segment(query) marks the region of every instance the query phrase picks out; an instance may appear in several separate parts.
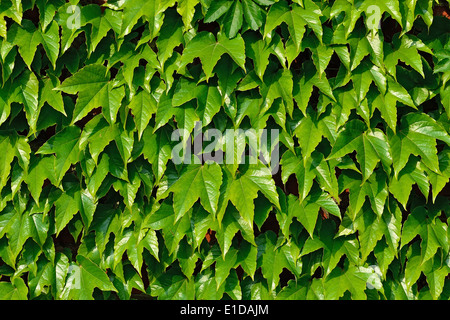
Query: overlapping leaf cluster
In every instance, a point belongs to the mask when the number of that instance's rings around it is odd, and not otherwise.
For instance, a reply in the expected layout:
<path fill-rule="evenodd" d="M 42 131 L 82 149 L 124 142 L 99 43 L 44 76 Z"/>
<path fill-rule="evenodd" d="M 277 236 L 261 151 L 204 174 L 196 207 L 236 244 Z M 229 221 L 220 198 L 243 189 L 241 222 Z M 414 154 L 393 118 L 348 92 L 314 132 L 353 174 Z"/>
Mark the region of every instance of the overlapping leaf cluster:
<path fill-rule="evenodd" d="M 406 1 L 220 0 L 129 0 L 94 2 L 71 0 L 1 0 L 0 5 L 0 192 L 0 299 L 127 299 L 145 296 L 161 299 L 449 299 L 450 293 L 449 219 L 450 137 L 450 24 L 447 18 L 433 16 L 433 6 L 447 5 L 429 0 Z M 232 162 L 176 164 L 172 161 L 172 131 L 183 128 L 182 136 L 193 141 L 210 127 L 226 133 L 226 129 L 278 129 L 280 172 L 274 173 L 270 163 L 259 159 L 251 165 L 248 140 L 237 139 L 231 146 Z M 207 140 L 196 154 L 207 153 Z"/>

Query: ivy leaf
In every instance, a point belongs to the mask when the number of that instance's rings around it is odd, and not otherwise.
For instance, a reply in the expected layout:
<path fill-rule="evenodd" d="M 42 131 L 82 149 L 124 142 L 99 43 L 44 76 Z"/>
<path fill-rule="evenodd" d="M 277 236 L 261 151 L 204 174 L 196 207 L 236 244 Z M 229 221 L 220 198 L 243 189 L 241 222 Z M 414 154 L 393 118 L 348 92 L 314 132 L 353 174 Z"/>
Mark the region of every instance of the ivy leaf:
<path fill-rule="evenodd" d="M 324 267 L 324 275 L 326 278 L 336 266 L 344 253 L 352 260 L 359 260 L 359 245 L 356 240 L 346 239 L 345 242 L 343 238 L 339 237 L 333 239 L 335 224 L 328 220 L 327 220 L 322 223 L 320 233 L 320 237 L 310 238 L 307 239 L 302 249 L 301 256 L 303 256 L 321 248 L 324 248 L 324 253 L 322 263 Z"/>
<path fill-rule="evenodd" d="M 266 13 L 258 4 L 251 0 L 242 0 L 243 12 L 245 20 L 252 30 L 256 31 L 257 30 L 262 27 L 266 14 Z"/>
<path fill-rule="evenodd" d="M 223 54 L 228 54 L 236 63 L 240 67 L 245 71 L 245 44 L 240 34 L 231 40 L 227 38 L 222 34 L 218 34 L 217 41 L 213 34 L 209 32 L 200 32 L 186 45 L 181 58 L 181 63 L 178 69 L 179 70 L 186 66 L 187 64 L 192 62 L 195 57 L 200 58 L 207 80 L 211 77 L 213 69 Z"/>
<path fill-rule="evenodd" d="M 124 6 L 124 11 L 121 31 L 118 37 L 122 38 L 131 32 L 133 28 L 138 21 L 142 16 L 146 16 L 150 19 L 154 13 L 155 17 L 159 11 L 160 1 L 155 1 L 149 2 L 142 0 L 127 0 Z"/>
<path fill-rule="evenodd" d="M 269 45 L 267 39 L 265 40 L 260 39 L 260 36 L 254 33 L 244 33 L 245 46 L 246 54 L 253 60 L 254 64 L 254 69 L 257 75 L 262 82 L 263 80 L 263 76 L 266 69 L 269 63 L 269 55 L 274 52 Z"/>
<path fill-rule="evenodd" d="M 378 216 L 371 210 L 367 207 L 368 211 L 363 209 L 362 213 L 359 218 L 358 228 L 360 244 L 361 258 L 363 262 L 367 259 L 368 255 L 373 251 L 377 243 L 383 236 L 383 226 L 381 218 Z"/>
<path fill-rule="evenodd" d="M 359 120 L 350 120 L 339 134 L 328 159 L 333 159 L 341 157 L 356 150 L 357 154 L 357 159 L 360 165 L 363 176 L 363 183 L 371 175 L 378 161 L 381 161 L 386 168 L 390 167 L 393 158 L 391 154 L 387 138 L 381 130 L 377 129 L 366 132 L 364 123 Z"/>
<path fill-rule="evenodd" d="M 149 123 L 152 116 L 156 111 L 157 106 L 156 105 L 156 101 L 150 93 L 145 90 L 141 90 L 136 94 L 130 102 L 129 106 L 134 116 L 134 121 L 135 121 L 139 139 L 142 137 L 142 133 Z"/>
<path fill-rule="evenodd" d="M 39 100 L 38 107 L 41 109 L 45 102 L 46 102 L 52 107 L 66 116 L 66 113 L 64 108 L 64 104 L 61 92 L 52 89 L 60 84 L 59 79 L 50 75 L 49 77 L 44 79 L 40 82 L 39 95 Z"/>
<path fill-rule="evenodd" d="M 364 290 L 366 289 L 366 283 L 373 271 L 371 268 L 359 267 L 350 265 L 345 269 L 335 268 L 324 282 L 325 296 L 326 299 L 338 299 L 344 295 L 347 290 L 351 293 L 352 299 L 358 300 L 360 299 L 364 300 L 367 298 Z"/>
<path fill-rule="evenodd" d="M 75 195 L 76 192 L 72 190 L 70 193 L 63 193 L 55 202 L 55 222 L 56 234 L 58 235 L 70 221 L 73 217 L 79 210 L 77 199 L 77 195 Z"/>
<path fill-rule="evenodd" d="M 442 190 L 445 186 L 450 178 L 450 150 L 444 150 L 438 154 L 439 162 L 439 168 L 442 174 L 442 175 L 437 174 L 434 172 L 425 168 L 431 185 L 432 185 L 432 190 L 433 202 L 435 201 L 437 196 Z"/>
<path fill-rule="evenodd" d="M 278 208 L 280 208 L 278 197 L 270 169 L 261 164 L 253 166 L 252 165 L 241 175 L 232 182 L 230 188 L 229 198 L 238 210 L 242 216 L 248 223 L 252 223 L 254 214 L 254 200 L 257 196 L 258 191 L 261 191 L 266 197 L 273 204 Z"/>
<path fill-rule="evenodd" d="M 22 250 L 25 243 L 28 238 L 38 238 L 37 231 L 33 225 L 33 220 L 29 214 L 16 211 L 15 215 L 12 219 L 11 225 L 11 229 L 7 232 L 9 240 L 9 247 L 11 250 L 12 256 L 13 262 Z"/>
<path fill-rule="evenodd" d="M 28 298 L 28 288 L 25 283 L 23 279 L 19 277 L 20 278 L 16 278 L 11 282 L 6 282 L 4 281 L 0 282 L 0 298 L 3 300 L 27 300 Z"/>
<path fill-rule="evenodd" d="M 25 176 L 25 181 L 31 194 L 36 203 L 39 204 L 39 198 L 42 191 L 42 187 L 44 182 L 47 178 L 52 176 L 52 172 L 54 169 L 54 159 L 51 157 L 34 157 L 35 161 L 32 161 L 26 177 Z"/>
<path fill-rule="evenodd" d="M 1 186 L 2 188 L 7 184 L 11 169 L 11 163 L 13 162 L 14 158 L 14 147 L 15 147 L 11 140 L 8 136 L 5 135 L 0 137 L 0 146 L 4 151 L 0 156 L 0 168 L 2 176 L 0 182 L 1 182 Z"/>
<path fill-rule="evenodd" d="M 86 66 L 71 77 L 67 79 L 59 86 L 55 89 L 71 94 L 75 94 L 78 93 L 78 96 L 72 120 L 72 124 L 78 121 L 88 114 L 95 107 L 108 105 L 109 88 L 108 84 L 109 78 L 106 67 L 94 64 Z"/>
<path fill-rule="evenodd" d="M 56 68 L 56 61 L 59 55 L 60 44 L 59 33 L 59 27 L 56 21 L 52 21 L 48 27 L 47 31 L 41 33 L 42 38 L 41 42 L 51 62 L 54 70 Z"/>
<path fill-rule="evenodd" d="M 277 246 L 277 238 L 275 232 L 270 231 L 261 236 L 257 238 L 258 253 L 261 258 L 261 270 L 264 276 L 268 281 L 269 291 L 272 291 L 277 285 L 279 281 L 279 275 L 283 269 L 286 265 L 286 261 L 282 254 Z"/>
<path fill-rule="evenodd" d="M 386 176 L 382 170 L 376 170 L 362 186 L 361 183 L 361 179 L 359 174 L 352 171 L 348 171 L 340 175 L 338 179 L 339 189 L 341 193 L 344 190 L 349 189 L 349 205 L 347 213 L 352 221 L 356 220 L 357 215 L 363 206 L 367 196 L 368 197 L 373 211 L 380 217 L 381 217 L 384 211 L 385 204 L 388 194 L 386 179 Z"/>
<path fill-rule="evenodd" d="M 79 285 L 78 292 L 78 299 L 82 300 L 93 299 L 92 295 L 95 287 L 99 288 L 100 290 L 117 292 L 117 289 L 113 285 L 107 275 L 99 266 L 89 259 L 81 255 L 77 255 L 78 269 L 76 269 L 76 274 L 75 283 Z"/>
<path fill-rule="evenodd" d="M 319 41 L 313 36 L 307 36 L 302 43 L 302 48 L 309 48 L 312 52 L 312 58 L 318 72 L 319 78 L 322 78 L 323 74 L 329 63 L 334 52 L 333 48 L 324 44 Z"/>
<path fill-rule="evenodd" d="M 222 173 L 220 167 L 216 162 L 211 164 L 199 165 L 190 165 L 185 172 L 181 174 L 180 178 L 171 186 L 170 191 L 174 191 L 174 200 L 175 222 L 179 220 L 193 205 L 199 198 L 202 205 L 206 210 L 213 214 L 216 213 L 219 196 L 219 189 L 222 182 Z"/>
<path fill-rule="evenodd" d="M 185 30 L 187 30 L 191 27 L 191 23 L 194 16 L 195 6 L 201 1 L 199 0 L 179 0 L 178 2 L 177 9 L 178 13 L 182 16 L 182 18 L 185 28 Z"/>
<path fill-rule="evenodd" d="M 91 25 L 91 30 L 90 34 L 91 40 L 88 49 L 90 53 L 94 52 L 100 42 L 107 34 L 112 28 L 116 34 L 120 34 L 121 32 L 123 22 L 122 17 L 117 11 L 111 10 L 106 10 L 102 13 L 101 8 L 97 5 L 88 5 L 82 7 L 81 12 L 81 18 L 87 21 L 81 24 L 87 23 Z"/>
<path fill-rule="evenodd" d="M 209 85 L 202 83 L 197 85 L 194 81 L 190 81 L 182 77 L 178 82 L 173 96 L 172 103 L 173 106 L 180 106 L 196 98 L 197 100 L 197 113 L 204 127 L 211 122 L 213 116 L 218 113 L 222 104 L 222 97 L 219 90 L 216 86 Z"/>
<path fill-rule="evenodd" d="M 396 72 L 395 67 L 400 60 L 412 67 L 415 70 L 423 77 L 425 76 L 421 57 L 417 50 L 421 50 L 427 52 L 431 54 L 430 49 L 426 46 L 419 40 L 415 41 L 407 36 L 403 36 L 400 40 L 397 36 L 393 41 L 393 45 L 397 48 L 395 51 L 390 51 L 388 55 L 386 55 L 385 60 L 386 67 L 391 74 L 396 78 Z"/>
<path fill-rule="evenodd" d="M 313 179 L 315 178 L 316 174 L 312 166 L 312 162 L 311 158 L 306 157 L 302 158 L 297 157 L 297 156 L 289 150 L 283 154 L 281 161 L 282 171 L 282 181 L 286 184 L 290 175 L 294 173 L 297 179 L 299 196 L 299 201 L 302 202 L 306 198 L 310 191 L 313 184 Z"/>
<path fill-rule="evenodd" d="M 70 126 L 65 128 L 55 135 L 53 136 L 43 145 L 39 149 L 36 153 L 39 154 L 56 154 L 55 163 L 55 171 L 58 185 L 70 166 L 78 161 L 79 157 L 79 152 L 78 143 L 81 132 L 79 128 L 75 126 Z"/>
<path fill-rule="evenodd" d="M 172 11 L 165 12 L 164 23 L 159 34 L 156 44 L 158 48 L 158 59 L 161 65 L 164 66 L 164 63 L 171 57 L 173 53 L 173 49 L 184 42 L 182 28 L 183 24 L 181 20 L 177 16 L 176 12 Z"/>
<path fill-rule="evenodd" d="M 243 21 L 243 9 L 242 5 L 240 1 L 234 1 L 230 8 L 227 12 L 224 17 L 225 24 L 224 25 L 224 31 L 228 38 L 234 38 L 237 34 L 240 29 L 241 29 Z"/>
<path fill-rule="evenodd" d="M 318 88 L 321 92 L 334 101 L 336 101 L 332 91 L 329 83 L 325 76 L 320 78 L 314 65 L 311 61 L 307 61 L 303 63 L 303 70 L 300 75 L 300 79 L 294 81 L 293 94 L 295 100 L 298 106 L 305 116 L 306 114 L 306 110 L 311 96 L 313 91 L 314 86 Z"/>
<path fill-rule="evenodd" d="M 405 209 L 412 189 L 412 185 L 416 183 L 425 196 L 428 198 L 429 188 L 428 178 L 417 160 L 418 159 L 411 158 L 411 159 L 400 172 L 398 177 L 393 177 L 390 182 L 389 186 L 389 190 Z"/>
<path fill-rule="evenodd" d="M 19 95 L 24 105 L 25 109 L 26 116 L 32 133 L 36 132 L 36 126 L 39 114 L 40 109 L 38 104 L 39 86 L 39 82 L 35 74 L 29 71 L 25 71 L 22 75 L 20 79 L 19 85 L 21 90 Z"/>
<path fill-rule="evenodd" d="M 116 121 L 118 111 L 121 105 L 121 101 L 122 101 L 125 95 L 125 90 L 124 86 L 116 87 L 114 89 L 110 82 L 106 89 L 102 98 L 102 113 L 110 125 L 113 125 Z"/>
<path fill-rule="evenodd" d="M 292 114 L 294 108 L 292 91 L 293 87 L 292 73 L 288 70 L 279 70 L 281 71 L 271 74 L 266 74 L 262 85 L 260 90 L 264 100 L 262 108 L 263 112 L 264 111 L 268 110 L 272 105 L 275 99 L 282 98 L 285 104 L 289 114 Z"/>
<path fill-rule="evenodd" d="M 394 172 L 396 177 L 406 164 L 411 154 L 421 157 L 421 161 L 431 170 L 436 173 L 440 174 L 439 165 L 436 148 L 436 138 L 450 144 L 450 138 L 447 132 L 436 121 L 426 114 L 414 113 L 410 113 L 402 117 L 401 126 L 398 133 L 389 137 L 389 141 L 392 152 Z"/>
<path fill-rule="evenodd" d="M 430 288 L 430 292 L 433 299 L 437 300 L 441 295 L 443 291 L 445 283 L 445 277 L 449 274 L 450 268 L 445 264 L 441 265 L 440 260 L 436 257 L 429 260 L 425 263 L 423 271 L 426 277 L 427 282 Z"/>
<path fill-rule="evenodd" d="M 312 152 L 316 149 L 317 145 L 321 142 L 322 138 L 322 134 L 319 128 L 317 123 L 312 116 L 307 116 L 302 119 L 294 131 L 294 133 L 298 138 L 299 144 L 302 150 L 302 157 L 305 159 L 309 158 Z"/>
<path fill-rule="evenodd" d="M 143 152 L 144 156 L 152 165 L 152 169 L 155 176 L 155 183 L 159 183 L 166 169 L 167 162 L 172 156 L 172 149 L 170 144 L 169 131 L 163 128 L 159 132 L 158 130 L 159 134 L 152 133 L 153 129 L 149 125 L 144 131 L 142 136 L 142 140 L 144 144 Z"/>
<path fill-rule="evenodd" d="M 108 123 L 102 115 L 97 115 L 87 123 L 83 130 L 80 137 L 79 144 L 79 149 L 84 150 L 88 144 L 89 146 L 89 151 L 91 156 L 96 164 L 101 153 L 110 142 L 114 139 L 117 134 L 117 128 L 108 124 Z"/>
<path fill-rule="evenodd" d="M 205 15 L 205 20 L 204 18 L 205 23 L 210 23 L 215 21 L 225 14 L 231 7 L 233 3 L 232 1 L 226 0 L 219 0 L 217 1 L 213 1 L 209 7 L 208 10 Z"/>
<path fill-rule="evenodd" d="M 311 237 L 314 238 L 314 235 L 313 235 L 319 213 L 320 208 L 322 208 L 328 212 L 340 218 L 341 218 L 340 211 L 336 203 L 325 193 L 318 191 L 314 191 L 307 197 L 302 201 L 301 201 L 295 197 L 290 197 L 288 205 L 289 209 L 288 213 L 289 217 L 296 217 L 299 221 L 305 228 Z"/>
<path fill-rule="evenodd" d="M 267 37 L 272 30 L 283 22 L 285 22 L 288 26 L 290 34 L 298 51 L 306 30 L 304 25 L 309 25 L 314 31 L 320 42 L 322 41 L 322 24 L 320 21 L 321 12 L 314 2 L 310 1 L 305 1 L 305 9 L 295 4 L 294 4 L 289 8 L 287 1 L 280 1 L 271 6 L 267 16 L 264 31 L 264 37 Z"/>
<path fill-rule="evenodd" d="M 196 112 L 203 126 L 207 126 L 211 122 L 213 118 L 220 110 L 222 104 L 221 101 L 222 97 L 218 88 L 213 86 L 200 86 L 201 90 L 199 91 L 197 96 L 198 102 L 198 106 Z"/>
<path fill-rule="evenodd" d="M 177 300 L 191 300 L 195 299 L 195 295 L 196 291 L 195 282 L 191 279 L 186 278 L 186 276 L 182 274 L 178 267 L 177 269 L 173 269 L 168 272 L 163 274 L 154 281 L 151 285 L 151 289 L 152 295 L 154 295 L 161 299 L 170 300 L 168 299 Z M 214 280 L 211 276 L 210 278 L 210 282 L 205 284 L 206 288 L 215 288 L 212 284 Z"/>
<path fill-rule="evenodd" d="M 444 250 L 448 251 L 447 226 L 438 219 L 430 219 L 427 215 L 427 210 L 421 206 L 415 208 L 408 217 L 403 226 L 401 238 L 401 247 L 402 247 L 411 241 L 418 234 L 422 237 L 421 248 L 421 264 L 427 261 L 435 255 L 439 247 L 443 246 Z"/>
<path fill-rule="evenodd" d="M 36 29 L 33 23 L 29 20 L 25 19 L 20 27 L 18 24 L 13 24 L 8 31 L 7 36 L 8 41 L 12 44 L 18 46 L 19 53 L 30 70 L 31 70 L 31 62 L 32 64 L 38 45 L 42 42 L 42 37 L 40 31 Z"/>

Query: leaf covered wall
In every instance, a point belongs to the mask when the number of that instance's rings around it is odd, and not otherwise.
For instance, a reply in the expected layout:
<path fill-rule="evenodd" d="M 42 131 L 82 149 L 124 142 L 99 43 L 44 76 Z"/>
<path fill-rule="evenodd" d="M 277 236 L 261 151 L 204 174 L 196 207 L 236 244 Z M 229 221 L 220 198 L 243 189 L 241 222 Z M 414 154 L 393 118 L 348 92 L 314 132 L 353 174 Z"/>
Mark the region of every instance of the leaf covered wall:
<path fill-rule="evenodd" d="M 449 219 L 450 215 L 450 25 L 447 1 L 249 0 L 122 0 L 118 1 L 4 0 L 0 1 L 0 299 L 132 299 L 146 297 L 164 299 L 450 299 Z"/>

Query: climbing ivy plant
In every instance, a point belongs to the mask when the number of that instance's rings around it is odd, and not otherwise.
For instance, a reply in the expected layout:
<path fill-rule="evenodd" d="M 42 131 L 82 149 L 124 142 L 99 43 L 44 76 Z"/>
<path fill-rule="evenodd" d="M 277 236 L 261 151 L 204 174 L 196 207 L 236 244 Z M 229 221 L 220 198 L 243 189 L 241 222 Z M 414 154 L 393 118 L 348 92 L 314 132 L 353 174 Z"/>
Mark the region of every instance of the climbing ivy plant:
<path fill-rule="evenodd" d="M 450 26 L 447 2 L 430 0 L 403 1 L 395 0 L 118 0 L 114 1 L 0 0 L 0 299 L 450 299 L 449 219 L 450 215 Z"/>

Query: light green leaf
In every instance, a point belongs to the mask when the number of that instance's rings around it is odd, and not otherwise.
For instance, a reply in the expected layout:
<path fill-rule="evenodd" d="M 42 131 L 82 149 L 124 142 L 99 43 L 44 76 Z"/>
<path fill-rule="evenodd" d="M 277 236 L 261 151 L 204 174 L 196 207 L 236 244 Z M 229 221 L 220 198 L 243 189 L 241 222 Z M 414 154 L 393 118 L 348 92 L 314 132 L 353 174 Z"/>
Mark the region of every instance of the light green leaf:
<path fill-rule="evenodd" d="M 156 111 L 157 107 L 156 105 L 156 101 L 152 95 L 148 92 L 146 90 L 142 90 L 137 93 L 130 102 L 129 106 L 134 116 L 134 121 L 135 121 L 139 139 L 142 137 L 142 133 L 149 123 L 152 116 Z"/>
<path fill-rule="evenodd" d="M 256 165 L 252 165 L 241 175 L 231 182 L 229 198 L 241 214 L 245 221 L 252 224 L 254 213 L 254 200 L 257 196 L 258 191 L 262 192 L 267 199 L 278 208 L 280 208 L 278 197 L 270 169 L 261 164 Z"/>
<path fill-rule="evenodd" d="M 196 165 L 190 165 L 185 172 L 181 174 L 180 178 L 171 186 L 170 191 L 174 191 L 174 200 L 175 222 L 179 220 L 193 205 L 199 198 L 202 205 L 206 210 L 213 214 L 216 213 L 219 196 L 219 189 L 222 182 L 222 172 L 217 162 L 212 164 Z"/>
<path fill-rule="evenodd" d="M 72 120 L 72 124 L 78 121 L 88 114 L 93 109 L 97 107 L 109 105 L 109 85 L 108 87 L 109 77 L 105 66 L 94 64 L 92 65 L 88 65 L 80 70 L 71 77 L 67 79 L 59 86 L 55 89 L 71 94 L 75 94 L 78 93 L 78 96 Z"/>
<path fill-rule="evenodd" d="M 240 67 L 245 71 L 245 46 L 242 37 L 239 35 L 230 40 L 223 35 L 219 33 L 216 41 L 214 34 L 207 32 L 200 32 L 186 45 L 181 58 L 181 64 L 178 69 L 179 70 L 186 66 L 187 64 L 192 62 L 194 58 L 198 57 L 201 60 L 203 69 L 208 80 L 211 77 L 213 69 L 223 54 L 228 54 L 237 64 Z"/>
<path fill-rule="evenodd" d="M 52 137 L 43 145 L 39 149 L 36 153 L 39 154 L 56 154 L 55 163 L 55 171 L 58 185 L 60 183 L 63 177 L 72 164 L 76 163 L 79 158 L 79 152 L 78 143 L 81 133 L 79 128 L 75 126 L 70 126 L 65 128 Z"/>

